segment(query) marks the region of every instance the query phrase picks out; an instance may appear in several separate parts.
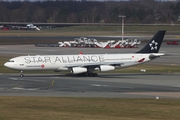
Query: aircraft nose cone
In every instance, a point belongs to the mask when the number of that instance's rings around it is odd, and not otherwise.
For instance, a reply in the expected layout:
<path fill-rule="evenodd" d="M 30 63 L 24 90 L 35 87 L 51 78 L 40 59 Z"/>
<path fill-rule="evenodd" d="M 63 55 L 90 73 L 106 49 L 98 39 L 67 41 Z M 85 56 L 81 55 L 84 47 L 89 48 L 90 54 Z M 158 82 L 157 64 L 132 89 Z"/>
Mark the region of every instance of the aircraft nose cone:
<path fill-rule="evenodd" d="M 7 63 L 5 63 L 4 66 L 7 67 Z"/>
<path fill-rule="evenodd" d="M 7 63 L 4 63 L 5 68 L 7 65 Z"/>
<path fill-rule="evenodd" d="M 3 65 L 6 67 L 9 67 L 9 64 L 7 62 Z"/>

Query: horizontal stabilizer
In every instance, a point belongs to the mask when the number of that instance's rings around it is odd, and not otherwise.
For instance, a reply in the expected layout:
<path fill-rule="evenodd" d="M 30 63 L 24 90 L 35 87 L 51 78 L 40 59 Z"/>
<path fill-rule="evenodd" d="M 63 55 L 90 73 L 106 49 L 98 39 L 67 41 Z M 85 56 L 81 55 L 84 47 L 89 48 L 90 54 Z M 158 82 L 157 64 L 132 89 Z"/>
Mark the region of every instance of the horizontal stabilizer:
<path fill-rule="evenodd" d="M 156 58 L 157 57 L 164 56 L 166 54 L 162 53 L 153 53 L 151 54 L 150 54 L 149 58 L 152 59 Z"/>

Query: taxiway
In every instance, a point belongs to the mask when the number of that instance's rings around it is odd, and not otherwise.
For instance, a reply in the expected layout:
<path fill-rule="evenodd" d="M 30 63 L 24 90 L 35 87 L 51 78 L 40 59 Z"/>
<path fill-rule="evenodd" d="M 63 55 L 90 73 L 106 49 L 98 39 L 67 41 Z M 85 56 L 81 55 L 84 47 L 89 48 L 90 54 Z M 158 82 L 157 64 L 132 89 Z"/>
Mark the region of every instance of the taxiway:
<path fill-rule="evenodd" d="M 179 77 L 180 79 L 180 74 L 100 74 L 99 77 L 77 77 L 73 75 L 64 75 L 56 74 L 58 75 L 46 74 L 27 74 L 26 77 L 20 77 L 16 74 L 0 74 L 0 96 L 42 96 L 65 97 L 93 97 L 116 98 L 156 98 L 157 96 L 160 98 L 173 98 L 180 99 L 180 84 Z"/>
<path fill-rule="evenodd" d="M 102 97 L 125 98 L 153 98 L 157 97 L 170 98 L 176 98 L 180 99 L 180 74 L 170 74 L 172 73 L 164 74 L 148 74 L 144 73 L 140 74 L 103 74 L 99 74 L 99 77 L 77 77 L 72 75 L 48 74 L 28 74 L 27 73 L 25 77 L 21 77 L 17 74 L 5 74 L 1 73 L 0 76 L 0 96 L 46 96 L 69 97 Z M 133 53 L 137 51 L 143 47 L 146 43 L 142 43 L 138 48 L 109 49 L 95 48 L 70 48 L 48 47 L 36 47 L 33 45 L 0 45 L 0 56 L 14 57 L 24 55 L 42 55 L 49 54 L 53 55 L 58 54 L 79 54 L 80 51 L 84 54 L 89 54 L 102 53 L 106 54 L 113 53 Z M 167 45 L 164 42 L 161 47 L 160 52 L 164 53 L 167 55 L 154 60 L 146 64 L 156 64 L 173 65 L 180 66 L 180 52 L 179 45 Z"/>

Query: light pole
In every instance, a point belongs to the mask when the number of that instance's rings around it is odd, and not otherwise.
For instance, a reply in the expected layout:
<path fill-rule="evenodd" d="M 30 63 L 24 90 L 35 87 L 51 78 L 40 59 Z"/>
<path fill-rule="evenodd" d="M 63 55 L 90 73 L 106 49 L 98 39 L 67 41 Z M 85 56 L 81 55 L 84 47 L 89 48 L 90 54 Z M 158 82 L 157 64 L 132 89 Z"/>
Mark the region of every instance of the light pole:
<path fill-rule="evenodd" d="M 124 37 L 124 18 L 127 16 L 123 15 L 120 15 L 118 16 L 122 18 L 122 41 Z"/>

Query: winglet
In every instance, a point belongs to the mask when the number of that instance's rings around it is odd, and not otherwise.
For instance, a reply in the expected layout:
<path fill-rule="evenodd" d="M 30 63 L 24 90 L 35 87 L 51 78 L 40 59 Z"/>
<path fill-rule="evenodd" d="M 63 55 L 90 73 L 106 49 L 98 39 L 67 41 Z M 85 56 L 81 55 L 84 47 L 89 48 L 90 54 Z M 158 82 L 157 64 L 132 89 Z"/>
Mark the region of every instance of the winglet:
<path fill-rule="evenodd" d="M 162 42 L 165 34 L 167 32 L 164 30 L 160 31 L 159 30 L 149 42 L 146 46 L 136 53 L 158 53 Z"/>

